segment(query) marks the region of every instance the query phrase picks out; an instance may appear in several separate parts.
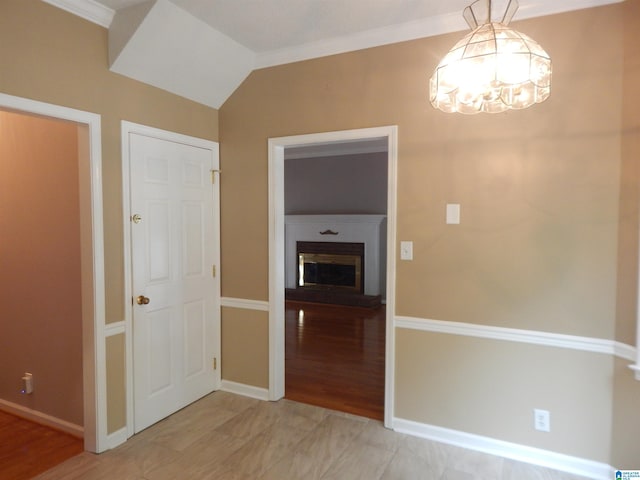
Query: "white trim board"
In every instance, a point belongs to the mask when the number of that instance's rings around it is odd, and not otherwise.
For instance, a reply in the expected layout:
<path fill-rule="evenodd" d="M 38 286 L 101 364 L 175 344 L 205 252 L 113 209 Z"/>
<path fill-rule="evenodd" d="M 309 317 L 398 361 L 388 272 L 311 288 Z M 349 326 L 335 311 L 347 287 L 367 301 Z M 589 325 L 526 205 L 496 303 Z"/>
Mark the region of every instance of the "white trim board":
<path fill-rule="evenodd" d="M 109 28 L 116 12 L 112 9 L 92 0 L 43 0 L 44 2 L 59 8 L 91 22 L 107 28 Z"/>
<path fill-rule="evenodd" d="M 395 327 L 448 334 L 525 343 L 553 347 L 571 349 L 613 355 L 628 360 L 634 360 L 636 349 L 631 346 L 610 340 L 553 333 L 480 325 L 465 323 L 397 316 L 395 320 Z"/>
<path fill-rule="evenodd" d="M 472 450 L 553 469 L 598 480 L 610 480 L 613 476 L 614 468 L 606 464 L 567 455 L 472 434 L 402 419 L 396 417 L 393 421 L 393 430 L 415 436 Z"/>
<path fill-rule="evenodd" d="M 126 324 L 124 320 L 119 322 L 111 323 L 105 325 L 104 333 L 105 337 L 109 337 L 126 333 Z"/>
<path fill-rule="evenodd" d="M 265 401 L 269 401 L 269 393 L 268 389 L 253 386 L 235 382 L 227 380 L 222 380 L 220 390 L 223 391 L 240 395 Z"/>
<path fill-rule="evenodd" d="M 394 328 L 402 328 L 432 332 L 524 343 L 559 348 L 563 348 L 611 355 L 625 360 L 634 361 L 636 357 L 636 347 L 612 340 L 539 331 L 490 326 L 403 316 L 396 316 L 393 323 Z M 270 302 L 237 298 L 223 297 L 220 304 L 224 307 L 263 311 L 270 311 Z M 640 374 L 640 367 L 631 364 L 629 368 Z"/>
<path fill-rule="evenodd" d="M 126 426 L 108 435 L 107 440 L 107 445 L 108 449 L 112 449 L 117 447 L 123 444 L 127 441 L 127 428 Z"/>
<path fill-rule="evenodd" d="M 269 311 L 269 303 L 270 302 L 228 297 L 221 297 L 221 306 L 224 307 L 262 311 Z"/>
<path fill-rule="evenodd" d="M 80 194 L 83 199 L 80 203 L 81 223 L 81 259 L 83 294 L 82 293 L 83 382 L 84 446 L 86 450 L 99 453 L 107 449 L 106 367 L 104 330 L 105 318 L 104 237 L 102 191 L 102 172 L 101 117 L 97 114 L 0 93 L 0 107 L 27 114 L 31 114 L 74 122 L 79 124 L 79 151 L 80 155 L 79 168 Z"/>
<path fill-rule="evenodd" d="M 263 52 L 257 52 L 254 68 L 257 69 L 353 51 L 459 31 L 468 30 L 462 16 L 462 11 L 433 16 L 404 23 L 325 39 L 320 41 Z M 531 0 L 521 7 L 515 19 L 520 20 L 623 2 L 623 0 L 565 0 L 561 2 L 554 0 Z M 48 3 L 101 26 L 109 28 L 116 11 L 93 0 L 42 0 Z"/>
<path fill-rule="evenodd" d="M 84 429 L 83 427 L 33 409 L 1 399 L 0 400 L 0 410 L 41 425 L 42 425 L 64 432 L 81 439 L 84 437 Z"/>

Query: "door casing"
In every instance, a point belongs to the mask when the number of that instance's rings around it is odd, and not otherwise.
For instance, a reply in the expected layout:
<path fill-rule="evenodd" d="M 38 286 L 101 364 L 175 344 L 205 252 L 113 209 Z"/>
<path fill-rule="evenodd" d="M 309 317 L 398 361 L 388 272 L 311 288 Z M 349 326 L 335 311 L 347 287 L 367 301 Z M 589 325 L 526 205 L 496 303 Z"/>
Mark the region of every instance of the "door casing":
<path fill-rule="evenodd" d="M 79 169 L 81 220 L 81 257 L 83 369 L 83 420 L 84 450 L 99 453 L 112 447 L 107 431 L 106 376 L 106 362 L 105 349 L 106 337 L 116 330 L 107 330 L 105 323 L 104 239 L 102 191 L 101 117 L 97 114 L 46 103 L 0 93 L 0 108 L 74 122 L 79 125 Z"/>
<path fill-rule="evenodd" d="M 327 143 L 386 138 L 388 155 L 387 212 L 387 260 L 386 307 L 385 390 L 384 425 L 390 429 L 392 425 L 394 404 L 394 348 L 395 342 L 393 321 L 395 313 L 395 284 L 397 173 L 398 126 L 384 126 L 378 127 L 272 138 L 268 140 L 269 186 L 269 399 L 274 401 L 284 397 L 285 362 L 284 358 L 285 330 L 284 324 L 285 258 L 284 215 L 284 148 Z"/>

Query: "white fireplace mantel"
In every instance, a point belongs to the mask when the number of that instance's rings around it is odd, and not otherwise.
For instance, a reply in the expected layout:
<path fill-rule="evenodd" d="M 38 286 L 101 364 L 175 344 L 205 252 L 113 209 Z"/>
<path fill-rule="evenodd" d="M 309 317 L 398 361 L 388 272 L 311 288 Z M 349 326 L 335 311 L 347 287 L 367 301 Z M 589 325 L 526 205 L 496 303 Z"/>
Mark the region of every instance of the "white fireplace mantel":
<path fill-rule="evenodd" d="M 285 282 L 286 288 L 296 288 L 296 245 L 298 241 L 315 242 L 339 242 L 364 243 L 365 247 L 364 262 L 364 295 L 382 295 L 384 301 L 386 286 L 386 216 L 382 215 L 286 215 L 285 220 Z M 328 231 L 335 232 L 337 234 L 321 234 Z"/>

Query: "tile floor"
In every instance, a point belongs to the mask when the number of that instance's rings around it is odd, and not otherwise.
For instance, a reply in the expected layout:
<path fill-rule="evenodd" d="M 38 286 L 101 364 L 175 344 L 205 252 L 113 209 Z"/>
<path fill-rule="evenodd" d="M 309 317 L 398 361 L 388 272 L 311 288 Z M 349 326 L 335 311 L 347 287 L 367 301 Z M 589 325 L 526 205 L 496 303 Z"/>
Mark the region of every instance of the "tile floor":
<path fill-rule="evenodd" d="M 64 479 L 100 480 L 104 479 L 137 480 L 187 479 L 246 480 L 339 479 L 343 480 L 410 479 L 465 480 L 581 480 L 575 476 L 397 433 L 384 428 L 380 422 L 290 401 L 265 402 L 224 392 L 216 392 L 136 435 L 123 445 L 100 455 L 84 453 L 37 477 L 38 480 Z"/>

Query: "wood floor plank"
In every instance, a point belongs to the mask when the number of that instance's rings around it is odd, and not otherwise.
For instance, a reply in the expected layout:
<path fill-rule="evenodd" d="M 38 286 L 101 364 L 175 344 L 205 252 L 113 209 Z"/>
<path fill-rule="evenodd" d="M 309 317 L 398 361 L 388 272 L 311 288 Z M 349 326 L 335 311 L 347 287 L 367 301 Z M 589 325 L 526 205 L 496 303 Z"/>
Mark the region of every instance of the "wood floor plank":
<path fill-rule="evenodd" d="M 386 313 L 384 305 L 377 308 L 366 308 L 287 301 L 285 321 L 286 342 L 285 349 L 285 395 L 288 399 L 380 420 L 384 417 L 385 324 Z"/>
<path fill-rule="evenodd" d="M 0 479 L 27 480 L 61 463 L 83 451 L 83 441 L 70 435 L 17 417 L 4 412 L 0 411 Z"/>

